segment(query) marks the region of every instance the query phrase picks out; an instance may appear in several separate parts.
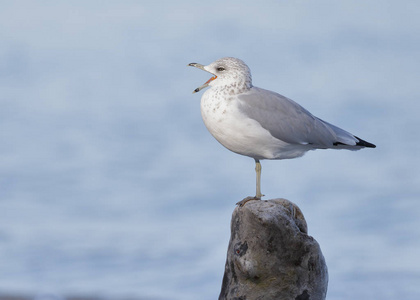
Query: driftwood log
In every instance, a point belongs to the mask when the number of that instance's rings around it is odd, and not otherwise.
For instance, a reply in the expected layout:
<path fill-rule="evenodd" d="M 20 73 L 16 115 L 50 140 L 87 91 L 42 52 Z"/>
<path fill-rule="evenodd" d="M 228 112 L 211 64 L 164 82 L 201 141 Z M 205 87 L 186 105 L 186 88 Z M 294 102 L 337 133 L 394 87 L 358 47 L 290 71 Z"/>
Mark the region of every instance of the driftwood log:
<path fill-rule="evenodd" d="M 306 221 L 300 209 L 293 203 L 284 199 L 272 199 L 274 200 L 249 201 L 243 207 L 237 206 L 234 210 L 231 223 L 231 236 L 229 244 L 221 292 L 218 300 L 286 300 L 290 299 L 297 300 L 321 300 L 326 298 L 328 279 L 328 273 L 326 264 L 320 248 L 316 240 L 308 234 Z"/>

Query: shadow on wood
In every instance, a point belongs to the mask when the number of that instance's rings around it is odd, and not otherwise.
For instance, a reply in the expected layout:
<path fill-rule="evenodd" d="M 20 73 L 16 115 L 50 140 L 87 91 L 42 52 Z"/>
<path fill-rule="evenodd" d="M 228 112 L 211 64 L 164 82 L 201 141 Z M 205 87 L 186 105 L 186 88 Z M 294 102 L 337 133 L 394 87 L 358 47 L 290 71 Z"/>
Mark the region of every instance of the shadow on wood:
<path fill-rule="evenodd" d="M 319 246 L 315 239 L 307 234 L 307 225 L 301 210 L 293 203 L 284 199 L 274 199 L 272 200 L 249 201 L 242 207 L 237 206 L 233 213 L 231 224 L 231 236 L 229 244 L 222 287 L 219 300 L 273 300 L 277 299 L 286 300 L 290 299 L 297 300 L 321 300 L 326 298 L 328 279 L 327 267 Z"/>

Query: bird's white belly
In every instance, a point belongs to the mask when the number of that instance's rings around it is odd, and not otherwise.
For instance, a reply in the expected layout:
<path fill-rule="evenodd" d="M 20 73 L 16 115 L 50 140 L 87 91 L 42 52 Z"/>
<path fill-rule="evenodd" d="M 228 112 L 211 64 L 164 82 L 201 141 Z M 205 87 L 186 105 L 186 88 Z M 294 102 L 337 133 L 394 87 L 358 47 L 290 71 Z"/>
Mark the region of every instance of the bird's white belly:
<path fill-rule="evenodd" d="M 287 148 L 288 144 L 275 138 L 255 120 L 248 118 L 238 110 L 238 101 L 233 97 L 217 97 L 211 97 L 211 93 L 206 92 L 203 96 L 201 102 L 201 111 L 203 120 L 210 133 L 224 146 L 233 152 L 258 159 L 273 159 L 280 158 L 282 149 Z"/>

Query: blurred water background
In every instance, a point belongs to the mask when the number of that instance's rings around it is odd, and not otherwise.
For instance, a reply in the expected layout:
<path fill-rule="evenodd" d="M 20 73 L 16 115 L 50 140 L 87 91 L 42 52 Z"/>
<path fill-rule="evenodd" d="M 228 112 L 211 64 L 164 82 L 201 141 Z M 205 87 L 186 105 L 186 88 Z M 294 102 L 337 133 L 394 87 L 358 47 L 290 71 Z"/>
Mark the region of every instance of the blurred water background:
<path fill-rule="evenodd" d="M 212 138 L 202 123 L 199 105 L 201 94 L 190 93 L 209 78 L 209 74 L 185 66 L 192 61 L 207 64 L 225 55 L 241 58 L 251 67 L 254 86 L 273 90 L 293 99 L 317 116 L 376 144 L 378 148 L 359 151 L 313 151 L 299 159 L 284 161 L 263 161 L 262 189 L 267 199 L 282 197 L 297 203 L 304 213 L 312 236 L 320 243 L 329 268 L 329 299 L 420 299 L 420 232 L 419 115 L 420 5 L 418 1 L 331 1 L 163 1 L 0 1 L 0 295 L 19 295 L 39 300 L 60 299 L 73 295 L 114 299 L 201 300 L 217 299 L 220 289 L 230 231 L 230 218 L 236 201 L 254 193 L 254 160 L 227 151 Z"/>

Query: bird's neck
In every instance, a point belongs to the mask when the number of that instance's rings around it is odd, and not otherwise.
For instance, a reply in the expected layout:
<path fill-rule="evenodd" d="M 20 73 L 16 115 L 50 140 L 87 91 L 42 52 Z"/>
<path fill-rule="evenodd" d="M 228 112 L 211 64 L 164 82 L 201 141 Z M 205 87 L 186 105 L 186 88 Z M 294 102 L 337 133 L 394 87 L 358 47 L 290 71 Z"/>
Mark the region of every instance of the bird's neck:
<path fill-rule="evenodd" d="M 229 83 L 230 84 L 219 85 L 212 87 L 212 90 L 217 93 L 221 94 L 232 95 L 240 94 L 246 92 L 252 88 L 252 83 L 249 81 L 247 81 L 243 80 L 245 81 L 240 81 Z"/>

